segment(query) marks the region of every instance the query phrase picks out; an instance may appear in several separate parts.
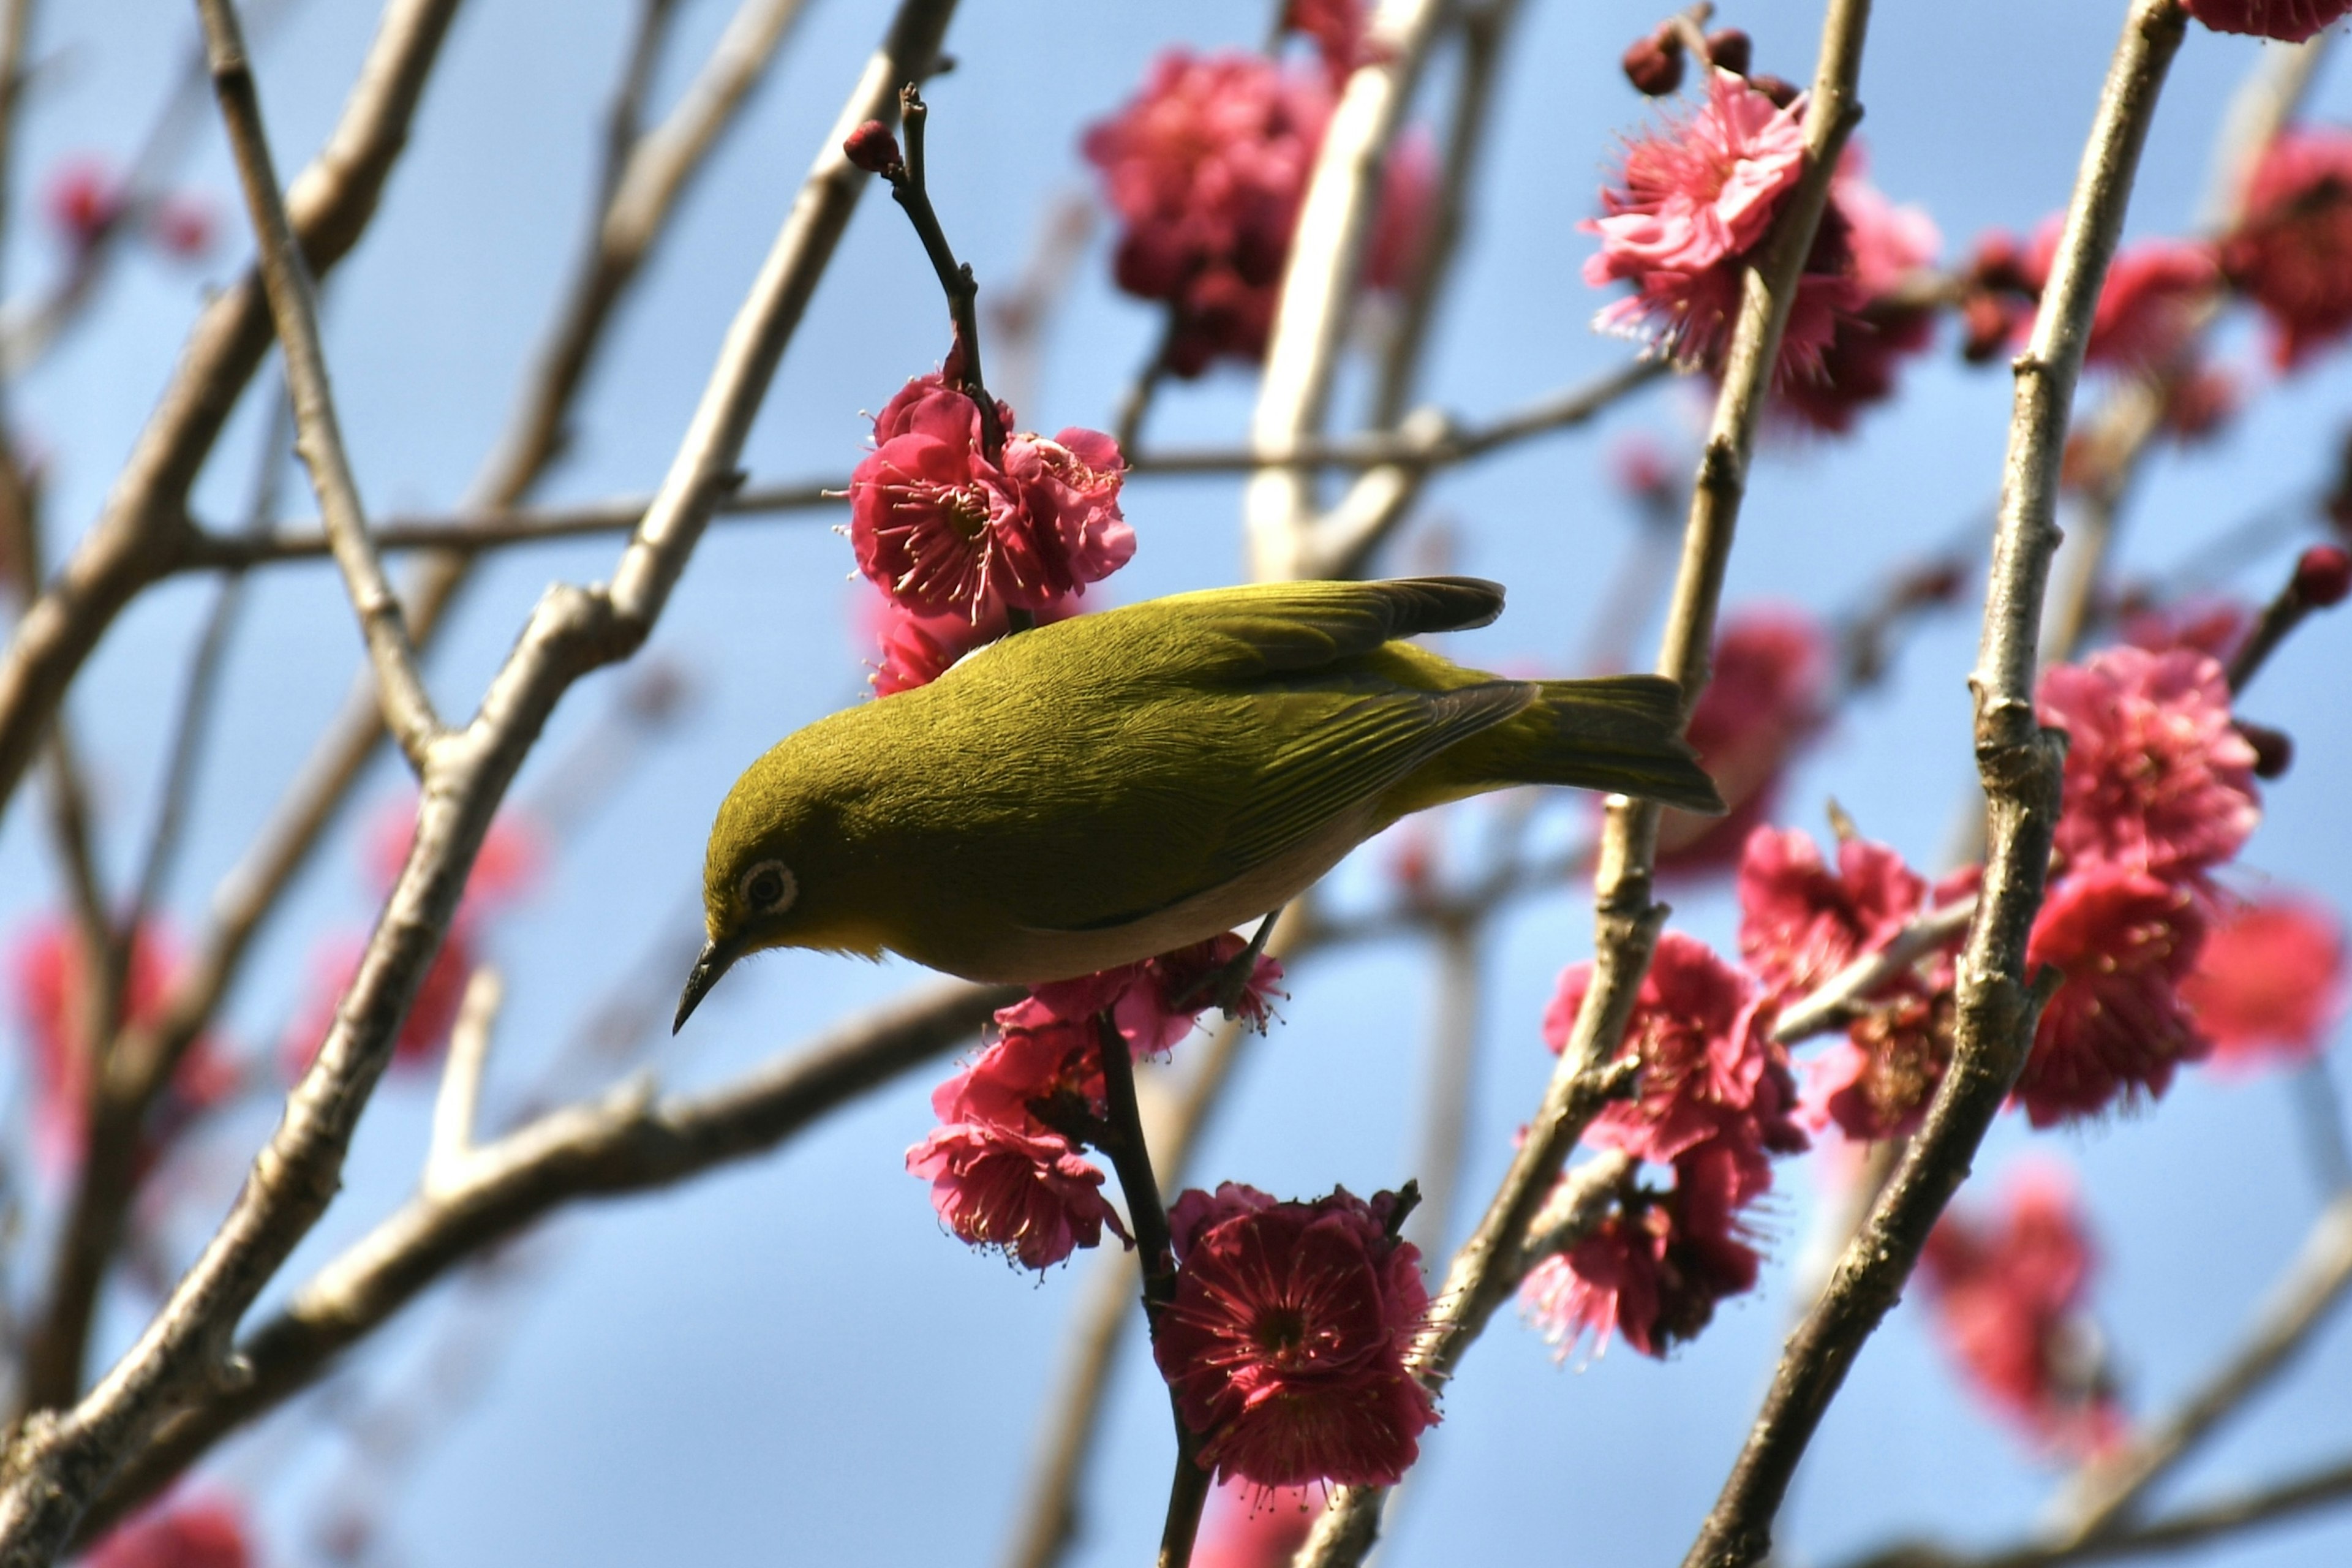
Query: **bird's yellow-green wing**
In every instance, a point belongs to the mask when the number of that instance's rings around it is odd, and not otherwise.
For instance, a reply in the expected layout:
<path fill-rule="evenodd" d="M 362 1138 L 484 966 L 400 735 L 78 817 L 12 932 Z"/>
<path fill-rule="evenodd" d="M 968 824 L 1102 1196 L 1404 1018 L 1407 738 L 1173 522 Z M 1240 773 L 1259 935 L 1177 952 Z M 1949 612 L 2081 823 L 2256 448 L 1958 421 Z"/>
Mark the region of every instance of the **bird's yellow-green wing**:
<path fill-rule="evenodd" d="M 1178 805 L 1129 840 L 1139 859 L 1179 817 L 1193 829 L 1181 874 L 1159 879 L 1148 901 L 1106 909 L 1078 909 L 1076 889 L 1059 888 L 1028 924 L 1048 931 L 1098 930 L 1124 925 L 1219 887 L 1313 841 L 1338 822 L 1354 817 L 1429 760 L 1470 736 L 1512 718 L 1537 699 L 1534 686 L 1496 681 L 1433 693 L 1350 680 L 1319 688 L 1263 689 L 1220 707 L 1218 729 L 1244 725 L 1256 731 L 1258 745 L 1234 744 L 1233 752 L 1260 759 L 1246 773 Z"/>
<path fill-rule="evenodd" d="M 1213 684 L 1312 674 L 1373 652 L 1392 640 L 1486 625 L 1501 612 L 1504 590 L 1496 584 L 1471 578 L 1433 577 L 1360 583 L 1318 581 L 1244 585 L 1174 595 L 1057 624 L 992 648 L 1034 665 L 1039 676 L 1117 671 L 1121 679 L 1147 683 L 1171 679 Z"/>

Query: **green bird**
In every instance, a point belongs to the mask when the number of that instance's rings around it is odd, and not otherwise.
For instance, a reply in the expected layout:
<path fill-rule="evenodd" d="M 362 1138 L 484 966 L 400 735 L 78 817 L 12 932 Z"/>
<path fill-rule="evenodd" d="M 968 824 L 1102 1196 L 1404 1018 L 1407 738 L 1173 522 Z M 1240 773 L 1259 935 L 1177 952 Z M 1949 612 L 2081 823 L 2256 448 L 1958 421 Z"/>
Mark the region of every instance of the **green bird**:
<path fill-rule="evenodd" d="M 1503 589 L 1484 580 L 1440 577 L 1381 582 L 1296 582 L 1187 593 L 1034 628 L 978 649 L 931 683 L 830 715 L 787 737 L 750 766 L 721 804 L 708 843 L 704 887 L 707 942 L 684 987 L 674 1030 L 732 964 L 751 952 L 788 945 L 878 957 L 885 950 L 972 981 L 1043 984 L 1133 962 L 1203 940 L 1281 907 L 1369 837 L 1407 814 L 1489 791 L 1538 783 L 1620 792 L 1706 814 L 1725 807 L 1679 733 L 1679 689 L 1657 676 L 1513 681 L 1458 666 L 1402 638 L 1486 625 L 1501 612 Z"/>

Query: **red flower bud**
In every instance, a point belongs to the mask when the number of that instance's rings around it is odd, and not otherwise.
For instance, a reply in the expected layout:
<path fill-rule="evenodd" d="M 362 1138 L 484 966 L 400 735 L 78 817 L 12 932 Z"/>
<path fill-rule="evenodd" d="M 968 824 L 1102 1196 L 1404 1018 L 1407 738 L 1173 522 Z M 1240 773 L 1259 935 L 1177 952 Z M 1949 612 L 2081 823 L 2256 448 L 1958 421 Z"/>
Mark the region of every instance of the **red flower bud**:
<path fill-rule="evenodd" d="M 2294 591 L 2305 605 L 2314 607 L 2331 607 L 2342 602 L 2352 590 L 2352 557 L 2343 548 L 2332 545 L 2315 545 L 2306 550 L 2298 560 L 2293 578 Z"/>
<path fill-rule="evenodd" d="M 1672 26 L 1665 26 L 1638 41 L 1623 53 L 1622 67 L 1630 83 L 1644 96 L 1660 97 L 1674 93 L 1683 82 L 1685 64 L 1682 39 Z"/>
<path fill-rule="evenodd" d="M 1985 363 L 1997 357 L 2009 341 L 2012 321 L 2011 313 L 2002 300 L 1989 293 L 1972 292 L 1966 297 L 1962 309 L 1964 331 L 1961 353 L 1967 363 Z"/>
<path fill-rule="evenodd" d="M 1725 28 L 1706 35 L 1706 41 L 1710 64 L 1742 77 L 1748 74 L 1752 56 L 1752 44 L 1749 36 L 1741 29 Z"/>
<path fill-rule="evenodd" d="M 1801 89 L 1782 78 L 1767 74 L 1758 74 L 1748 77 L 1748 85 L 1754 89 L 1763 94 L 1778 108 L 1787 109 L 1801 94 Z"/>
<path fill-rule="evenodd" d="M 868 121 L 858 127 L 843 144 L 844 153 L 853 165 L 871 174 L 886 174 L 901 165 L 902 160 L 898 146 L 890 130 L 879 121 Z"/>

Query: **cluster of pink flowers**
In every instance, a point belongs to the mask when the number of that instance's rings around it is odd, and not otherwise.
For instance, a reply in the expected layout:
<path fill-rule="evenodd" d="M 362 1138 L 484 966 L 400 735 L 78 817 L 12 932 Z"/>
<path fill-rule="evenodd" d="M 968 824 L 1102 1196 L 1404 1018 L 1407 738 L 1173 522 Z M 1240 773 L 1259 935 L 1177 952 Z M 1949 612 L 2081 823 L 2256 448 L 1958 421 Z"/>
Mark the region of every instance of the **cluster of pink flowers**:
<path fill-rule="evenodd" d="M 1663 872 L 1690 874 L 1726 868 L 1737 863 L 1748 835 L 1771 811 L 1784 769 L 1795 752 L 1822 725 L 1832 670 L 1828 634 L 1811 615 L 1792 607 L 1769 606 L 1747 610 L 1726 618 L 1713 647 L 1711 677 L 1691 713 L 1685 733 L 1730 808 L 1723 817 L 1706 817 L 1669 810 L 1661 823 L 1657 864 Z"/>
<path fill-rule="evenodd" d="M 1125 1239 L 1126 1233 L 1101 1191 L 1105 1174 L 1082 1156 L 1106 1116 L 1097 1019 L 1108 1012 L 1129 1051 L 1139 1058 L 1165 1052 L 1190 1032 L 1213 1000 L 1208 981 L 1247 945 L 1231 933 L 1152 960 L 1034 989 L 1030 997 L 996 1013 L 996 1037 L 968 1067 L 936 1089 L 931 1101 L 941 1124 L 906 1155 L 908 1173 L 931 1183 L 933 1208 L 955 1234 L 973 1246 L 999 1249 L 1024 1267 L 1042 1270 L 1066 1258 L 1076 1247 L 1097 1246 L 1105 1225 Z M 1278 962 L 1261 956 L 1239 1004 L 1245 1022 L 1263 1029 L 1282 973 Z"/>
<path fill-rule="evenodd" d="M 226 1499 L 211 1498 L 160 1504 L 114 1528 L 82 1561 L 86 1568 L 246 1568 L 253 1557 L 242 1509 Z"/>
<path fill-rule="evenodd" d="M 979 405 L 940 372 L 913 378 L 887 402 L 874 422 L 874 448 L 852 473 L 850 535 L 859 569 L 903 611 L 922 617 L 962 616 L 971 625 L 1009 610 L 1046 611 L 1122 566 L 1133 555 L 1134 537 L 1117 503 L 1125 464 L 1114 441 L 1098 432 L 1073 427 L 1050 439 L 1032 433 L 1009 435 L 999 452 L 987 450 Z M 999 402 L 997 418 L 1009 430 L 1013 411 Z"/>
<path fill-rule="evenodd" d="M 1803 170 L 1805 100 L 1776 98 L 1755 81 L 1717 66 L 1708 70 L 1704 100 L 1694 110 L 1626 143 L 1617 182 L 1601 190 L 1602 216 L 1581 226 L 1601 237 L 1601 248 L 1585 263 L 1584 280 L 1596 287 L 1623 280 L 1634 290 L 1600 311 L 1599 328 L 1644 339 L 1677 363 L 1719 371 L 1735 320 L 1744 270 L 1763 246 Z M 1782 411 L 1821 430 L 1849 430 L 1862 407 L 1890 396 L 1899 359 L 1927 348 L 1933 318 L 1900 297 L 1904 283 L 1933 262 L 1940 243 L 1933 224 L 1917 209 L 1896 207 L 1866 183 L 1858 150 L 1842 163 L 1800 281 L 1775 374 Z"/>
<path fill-rule="evenodd" d="M 1758 986 L 1696 940 L 1672 931 L 1662 936 L 1628 1023 L 1624 1050 L 1642 1065 L 1634 1097 L 1606 1109 L 1584 1135 L 1595 1146 L 1620 1150 L 1674 1173 L 1671 1191 L 1633 1186 L 1612 1215 L 1575 1247 L 1533 1268 L 1522 1287 L 1522 1305 L 1565 1352 L 1588 1332 L 1601 1345 L 1612 1330 L 1640 1352 L 1656 1356 L 1703 1330 L 1718 1300 L 1753 1288 L 1759 1261 L 1739 1214 L 1771 1188 L 1771 1155 L 1801 1152 L 1808 1142 L 1794 1120 L 1795 1089 L 1785 1056 L 1760 1026 Z M 1590 964 L 1567 969 L 1543 1022 L 1545 1039 L 1555 1052 L 1564 1049 L 1591 981 Z"/>
<path fill-rule="evenodd" d="M 2029 1164 L 2011 1178 L 1998 1215 L 1982 1220 L 1949 1211 L 1938 1221 L 1921 1257 L 1920 1274 L 1943 1341 L 1979 1392 L 2044 1448 L 2079 1461 L 2112 1447 L 2126 1435 L 2126 1424 L 2105 1369 L 2100 1338 L 2084 1308 L 2096 1262 L 2076 1194 L 2063 1168 Z"/>
<path fill-rule="evenodd" d="M 436 1061 L 449 1041 L 469 979 L 480 962 L 486 927 L 532 887 L 544 856 L 539 837 L 529 822 L 508 813 L 494 821 L 475 862 L 457 913 L 394 1039 L 393 1065 L 395 1069 L 421 1069 Z M 310 987 L 279 1048 L 282 1069 L 290 1079 L 306 1072 L 332 1026 L 337 1007 L 356 975 L 366 947 L 365 936 L 347 931 L 326 937 L 312 953 Z M 378 898 L 387 897 L 407 859 L 415 830 L 414 802 L 390 804 L 379 813 L 362 845 L 370 888 Z"/>
<path fill-rule="evenodd" d="M 2045 673 L 2039 696 L 2042 720 L 2070 735 L 2050 885 L 2029 941 L 2028 965 L 2054 967 L 2064 981 L 2044 1011 L 2014 1096 L 2036 1127 L 2100 1112 L 2124 1098 L 2164 1093 L 2179 1063 L 2202 1058 L 2210 1047 L 2185 994 L 2209 927 L 2225 901 L 2210 873 L 2235 856 L 2260 816 L 2253 787 L 2254 749 L 2231 724 L 2229 694 L 2219 663 L 2198 648 L 2118 647 Z M 1770 1015 L 1890 939 L 1918 913 L 1973 891 L 1974 868 L 1932 890 L 1883 845 L 1844 843 L 1833 876 L 1805 837 L 1763 828 L 1749 838 L 1740 877 L 1742 952 Z M 1844 1038 L 1816 1063 L 1811 1088 L 1817 1116 L 1859 1139 L 1892 1136 L 1915 1127 L 1949 1058 L 1954 982 L 1949 948 L 1925 955 L 1873 996 Z"/>
<path fill-rule="evenodd" d="M 1341 83 L 1365 50 L 1363 6 L 1355 0 L 1297 0 L 1286 13 L 1286 25 L 1316 41 L 1323 68 L 1300 69 L 1260 55 L 1231 52 L 1203 57 L 1175 48 L 1160 56 L 1137 98 L 1085 133 L 1082 151 L 1101 176 L 1105 198 L 1123 225 L 1114 263 L 1116 281 L 1130 296 L 1166 302 L 1171 315 L 1162 365 L 1180 377 L 1193 378 L 1220 358 L 1253 363 L 1264 356 L 1298 213 Z M 1436 184 L 1435 156 L 1427 137 L 1411 132 L 1399 140 L 1390 160 L 1366 268 L 1366 282 L 1376 290 L 1401 286 L 1410 275 L 1426 231 Z"/>
<path fill-rule="evenodd" d="M 44 1166 L 58 1172 L 79 1161 L 89 1097 L 90 1026 L 85 1013 L 92 998 L 91 961 L 76 923 L 60 915 L 36 921 L 16 938 L 11 963 L 15 1007 L 29 1045 L 36 1096 L 34 1118 L 37 1152 Z M 160 1149 L 200 1114 L 227 1099 L 236 1088 L 238 1073 L 210 1034 L 200 1036 L 188 1047 L 152 1116 L 147 1133 L 151 1148 Z M 133 1028 L 156 1023 L 185 963 L 173 938 L 158 920 L 142 923 L 130 945 L 117 1010 L 119 1025 Z"/>
<path fill-rule="evenodd" d="M 1402 1216 L 1396 1195 L 1383 1192 L 1367 1202 L 1341 1189 L 1312 1202 L 1278 1201 L 1251 1187 L 1227 1183 L 1213 1194 L 1187 1190 L 1171 1205 L 1169 1217 L 1179 1269 L 1175 1292 L 1154 1339 L 1154 1354 L 1187 1428 L 1202 1440 L 1198 1462 L 1227 1478 L 1273 1489 L 1310 1484 L 1392 1485 L 1417 1458 L 1419 1434 L 1439 1419 L 1430 1392 L 1406 1370 L 1406 1355 L 1428 1306 L 1416 1248 L 1395 1234 Z"/>
<path fill-rule="evenodd" d="M 163 254 L 181 261 L 199 259 L 213 247 L 217 223 L 209 202 L 192 195 L 175 192 L 136 204 L 121 175 L 109 162 L 93 155 L 79 155 L 62 162 L 48 174 L 42 194 L 44 212 L 51 226 L 77 256 L 89 251 L 110 232 L 129 222 L 139 221 L 141 234 Z"/>

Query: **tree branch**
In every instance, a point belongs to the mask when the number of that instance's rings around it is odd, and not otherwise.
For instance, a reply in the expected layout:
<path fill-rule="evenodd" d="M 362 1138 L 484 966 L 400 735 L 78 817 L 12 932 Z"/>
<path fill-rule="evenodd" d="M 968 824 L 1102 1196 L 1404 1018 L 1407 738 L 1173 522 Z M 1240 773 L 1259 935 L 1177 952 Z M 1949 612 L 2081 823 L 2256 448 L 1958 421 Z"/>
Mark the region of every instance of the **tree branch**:
<path fill-rule="evenodd" d="M 1769 1552 L 1773 1521 L 1804 1449 L 1862 1346 L 1896 1299 L 1935 1221 L 1959 1184 L 2024 1059 L 2045 994 L 2027 984 L 2025 945 L 2041 898 L 2058 806 L 2063 740 L 2039 727 L 2032 699 L 2037 635 L 2056 530 L 2053 517 L 2069 410 L 2101 284 L 2119 235 L 2140 150 L 2167 68 L 2186 25 L 2176 0 L 2135 0 L 2112 63 L 2032 338 L 2016 366 L 2017 388 L 1977 673 L 1976 751 L 1986 795 L 1988 857 L 1979 909 L 1959 965 L 1955 1056 L 1923 1125 L 1860 1232 L 1850 1241 L 1827 1289 L 1790 1339 L 1769 1394 L 1723 1491 L 1685 1561 L 1685 1568 L 1748 1568 Z"/>
<path fill-rule="evenodd" d="M 263 284 L 281 350 L 297 431 L 297 448 L 311 475 L 322 521 L 358 616 L 380 691 L 385 724 L 417 773 L 424 773 L 429 751 L 444 731 L 422 678 L 404 615 L 374 548 L 344 447 L 319 332 L 314 289 L 278 186 L 255 82 L 235 10 L 229 0 L 197 0 L 214 85 L 257 239 Z"/>
<path fill-rule="evenodd" d="M 995 1009 L 1019 999 L 1020 988 L 955 984 L 930 987 L 834 1029 L 719 1089 L 698 1095 L 657 1099 L 627 1084 L 601 1100 L 561 1108 L 470 1152 L 438 1188 L 426 1187 L 314 1274 L 278 1313 L 243 1337 L 237 1352 L 251 1372 L 240 1384 L 213 1388 L 165 1423 L 94 1506 L 77 1538 L 87 1541 L 165 1488 L 221 1438 L 309 1387 L 344 1353 L 461 1263 L 511 1239 L 572 1202 L 657 1190 L 771 1150 L 826 1114 L 913 1067 L 935 1059 L 972 1037 Z"/>
<path fill-rule="evenodd" d="M 0 659 L 0 813 L 10 799 L 68 687 L 116 615 L 146 585 L 169 570 L 187 528 L 184 513 L 189 489 L 270 342 L 269 318 L 257 272 L 249 270 L 237 283 L 215 297 L 198 320 L 168 386 L 95 523 L 51 586 L 23 616 Z M 292 226 L 313 277 L 325 275 L 353 246 L 374 212 L 458 0 L 389 0 L 374 41 L 330 142 L 292 185 L 286 200 Z"/>
<path fill-rule="evenodd" d="M 883 47 L 869 63 L 737 316 L 663 489 L 605 589 L 556 585 L 543 596 L 469 723 L 432 748 L 413 847 L 327 1037 L 219 1230 L 126 1355 L 71 1412 L 28 1420 L 8 1454 L 0 1501 L 0 1568 L 44 1568 L 67 1543 L 84 1508 L 175 1405 L 219 1372 L 237 1321 L 331 1201 L 355 1123 L 389 1058 L 397 1029 L 455 912 L 467 876 L 505 791 L 564 691 L 583 674 L 632 654 L 650 633 L 706 522 L 709 500 L 723 489 L 773 371 L 854 209 L 862 182 L 838 149 L 860 122 L 890 115 L 892 89 L 930 66 L 951 8 L 950 0 L 904 0 Z"/>

